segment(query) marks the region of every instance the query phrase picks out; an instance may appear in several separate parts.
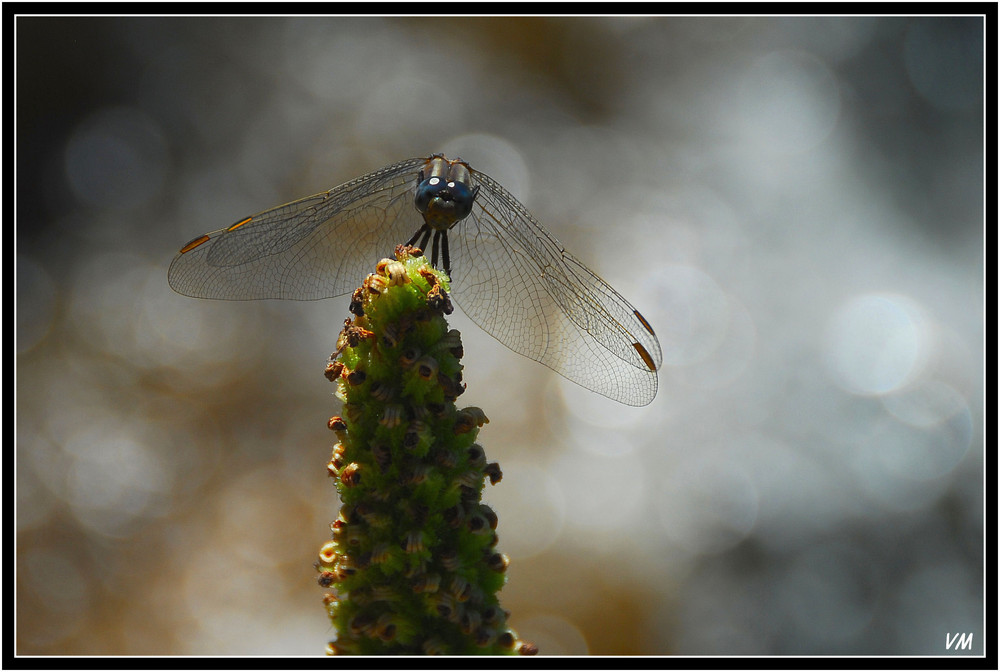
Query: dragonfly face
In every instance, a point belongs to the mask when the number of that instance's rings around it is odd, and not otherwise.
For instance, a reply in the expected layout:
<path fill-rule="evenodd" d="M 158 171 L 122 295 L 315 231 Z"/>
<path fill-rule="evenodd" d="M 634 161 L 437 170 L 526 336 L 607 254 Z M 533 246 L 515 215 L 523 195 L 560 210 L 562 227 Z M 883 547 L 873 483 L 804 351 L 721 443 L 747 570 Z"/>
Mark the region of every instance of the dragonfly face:
<path fill-rule="evenodd" d="M 469 188 L 471 178 L 469 166 L 460 159 L 450 161 L 441 155 L 433 155 L 420 171 L 413 203 L 424 219 L 424 224 L 407 243 L 411 245 L 416 244 L 424 250 L 433 231 L 432 250 L 432 264 L 438 266 L 439 250 L 443 258 L 443 270 L 451 276 L 447 231 L 471 213 L 479 187 Z"/>
<path fill-rule="evenodd" d="M 473 204 L 479 188 L 469 188 L 470 176 L 468 165 L 460 160 L 449 161 L 443 157 L 434 156 L 420 172 L 414 200 L 415 207 L 424 217 L 425 223 L 434 230 L 448 230 L 471 213 Z"/>
<path fill-rule="evenodd" d="M 331 189 L 242 219 L 228 227 L 195 238 L 181 248 L 168 270 L 168 280 L 174 291 L 193 297 L 238 300 L 274 298 L 308 300 L 351 294 L 377 260 L 389 256 L 401 241 L 431 251 L 431 262 L 451 276 L 452 298 L 476 324 L 509 348 L 547 366 L 580 385 L 625 404 L 642 406 L 654 399 L 662 353 L 652 327 L 633 305 L 571 254 L 501 185 L 464 162 L 437 155 L 401 161 Z"/>

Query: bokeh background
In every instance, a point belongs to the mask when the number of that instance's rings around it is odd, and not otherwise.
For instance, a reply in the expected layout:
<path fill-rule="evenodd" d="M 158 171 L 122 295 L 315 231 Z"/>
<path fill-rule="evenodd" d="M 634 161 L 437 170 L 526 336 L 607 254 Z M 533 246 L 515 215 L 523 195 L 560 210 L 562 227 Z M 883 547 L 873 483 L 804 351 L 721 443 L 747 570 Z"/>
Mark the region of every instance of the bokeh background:
<path fill-rule="evenodd" d="M 482 406 L 491 419 L 479 439 L 505 475 L 484 497 L 499 513 L 500 549 L 512 558 L 502 597 L 515 629 L 547 654 L 949 654 L 947 636 L 973 632 L 973 654 L 983 651 L 983 309 L 983 21 L 978 18 L 20 18 L 16 19 L 17 654 L 322 654 L 330 631 L 312 565 L 339 507 L 325 468 L 333 440 L 325 421 L 340 409 L 322 372 L 347 312 L 347 297 L 319 302 L 216 302 L 184 298 L 168 289 L 165 270 L 182 243 L 256 211 L 328 188 L 398 159 L 441 151 L 460 156 L 506 185 L 564 245 L 631 300 L 656 328 L 665 356 L 657 399 L 646 408 L 626 408 L 586 391 L 506 349 L 455 312 L 466 347 L 466 405 Z"/>

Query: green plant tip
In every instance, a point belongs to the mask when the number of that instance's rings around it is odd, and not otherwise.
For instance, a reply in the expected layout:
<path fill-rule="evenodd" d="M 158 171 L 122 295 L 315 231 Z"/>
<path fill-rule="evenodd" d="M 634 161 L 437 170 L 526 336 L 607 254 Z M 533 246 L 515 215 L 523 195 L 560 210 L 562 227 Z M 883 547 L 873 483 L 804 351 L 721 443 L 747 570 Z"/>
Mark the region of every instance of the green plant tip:
<path fill-rule="evenodd" d="M 464 391 L 461 335 L 448 327 L 445 317 L 452 312 L 448 277 L 432 267 L 417 248 L 398 246 L 395 259 L 383 259 L 351 297 L 352 319 L 346 321 L 325 374 L 335 385 L 344 410 L 327 424 L 338 435 L 326 470 L 335 482 L 342 504 L 338 517 L 331 525 L 332 539 L 321 548 L 317 565 L 320 586 L 330 590 L 323 599 L 337 636 L 326 648 L 329 654 L 391 655 L 396 654 L 534 654 L 535 646 L 521 641 L 507 625 L 508 613 L 500 607 L 497 595 L 506 580 L 507 557 L 497 551 L 497 515 L 480 501 L 484 485 L 500 481 L 499 465 L 488 462 L 476 436 L 489 419 L 479 407 L 457 408 L 455 402 Z"/>

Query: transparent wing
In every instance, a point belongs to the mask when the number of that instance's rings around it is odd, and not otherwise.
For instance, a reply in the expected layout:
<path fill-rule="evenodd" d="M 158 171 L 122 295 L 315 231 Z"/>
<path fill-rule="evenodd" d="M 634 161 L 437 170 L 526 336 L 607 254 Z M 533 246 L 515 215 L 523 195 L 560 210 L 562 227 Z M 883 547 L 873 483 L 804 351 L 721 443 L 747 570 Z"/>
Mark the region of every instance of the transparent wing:
<path fill-rule="evenodd" d="M 325 192 L 271 209 L 190 242 L 174 259 L 168 271 L 168 282 L 175 291 L 192 297 L 237 300 L 277 298 L 307 300 L 327 298 L 351 292 L 369 272 L 375 261 L 392 256 L 395 246 L 409 239 L 422 225 L 422 218 L 412 204 L 418 169 L 426 162 L 426 158 L 413 158 L 391 165 Z"/>
<path fill-rule="evenodd" d="M 513 196 L 485 174 L 472 171 L 480 189 L 471 215 L 450 230 L 453 298 L 472 320 L 507 347 L 547 366 L 580 385 L 625 404 L 639 406 L 650 403 L 657 392 L 657 371 L 662 361 L 661 349 L 651 328 L 630 303 L 568 252 L 541 226 Z"/>

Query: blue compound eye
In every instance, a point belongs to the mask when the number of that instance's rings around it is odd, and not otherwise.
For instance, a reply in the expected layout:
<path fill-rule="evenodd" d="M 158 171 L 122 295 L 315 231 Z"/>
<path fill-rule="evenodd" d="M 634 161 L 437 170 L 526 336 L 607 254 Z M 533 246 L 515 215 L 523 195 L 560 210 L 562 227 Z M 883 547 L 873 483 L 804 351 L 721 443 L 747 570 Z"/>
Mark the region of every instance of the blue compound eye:
<path fill-rule="evenodd" d="M 449 183 L 452 199 L 454 203 L 454 212 L 456 220 L 461 220 L 471 213 L 472 207 L 476 194 L 476 190 L 470 190 L 466 184 L 461 182 Z"/>
<path fill-rule="evenodd" d="M 434 229 L 445 230 L 470 214 L 478 189 L 472 190 L 463 182 L 449 181 L 437 176 L 433 176 L 421 182 L 417 187 L 414 199 L 414 204 L 417 210 L 425 215 L 425 219 Z"/>
<path fill-rule="evenodd" d="M 422 213 L 426 213 L 429 202 L 442 187 L 445 181 L 438 177 L 433 177 L 423 181 L 418 185 L 414 201 L 416 209 Z"/>

